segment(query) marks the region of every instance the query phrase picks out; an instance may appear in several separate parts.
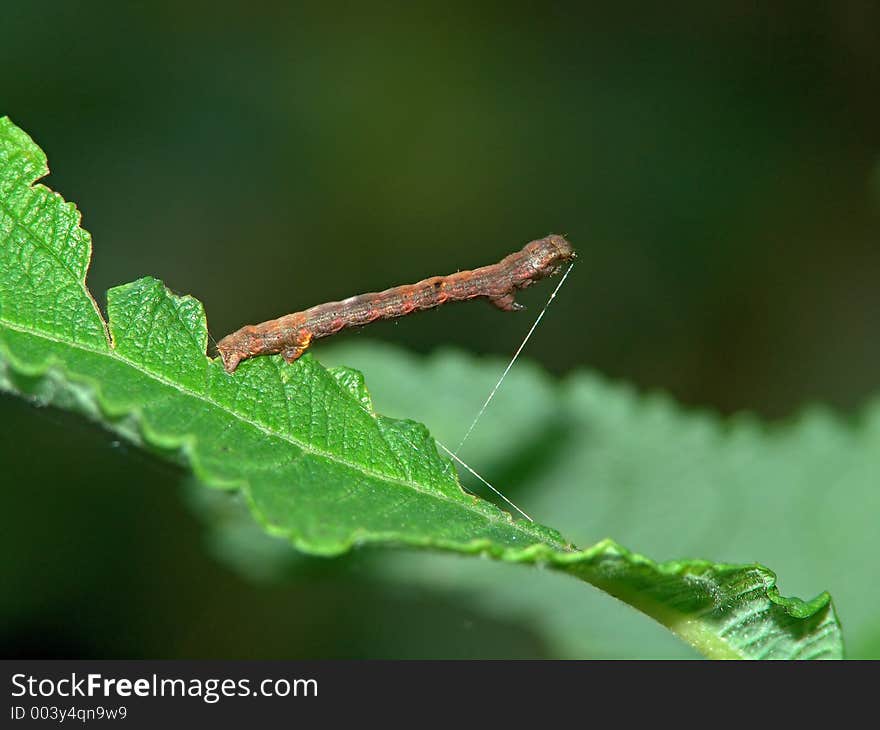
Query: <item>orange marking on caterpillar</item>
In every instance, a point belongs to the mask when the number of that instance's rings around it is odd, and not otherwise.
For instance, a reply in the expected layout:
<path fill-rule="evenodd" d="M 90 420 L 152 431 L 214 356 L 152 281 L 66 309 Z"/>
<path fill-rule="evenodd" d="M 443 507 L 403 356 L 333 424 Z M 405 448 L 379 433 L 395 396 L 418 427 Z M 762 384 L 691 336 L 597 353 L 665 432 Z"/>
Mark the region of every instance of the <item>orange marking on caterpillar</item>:
<path fill-rule="evenodd" d="M 448 302 L 484 298 L 503 311 L 517 311 L 524 308 L 515 301 L 516 292 L 559 272 L 577 256 L 570 243 L 563 236 L 552 235 L 527 243 L 520 251 L 508 255 L 498 263 L 469 271 L 462 271 L 446 276 L 435 276 L 411 285 L 398 286 L 381 292 L 358 295 L 339 302 L 330 302 L 259 324 L 245 326 L 220 340 L 217 346 L 226 370 L 232 374 L 242 360 L 257 356 L 280 353 L 287 362 L 293 362 L 307 350 L 313 340 L 329 336 L 346 328 L 359 327 L 380 319 L 391 319 L 404 316 L 412 312 L 434 308 Z"/>

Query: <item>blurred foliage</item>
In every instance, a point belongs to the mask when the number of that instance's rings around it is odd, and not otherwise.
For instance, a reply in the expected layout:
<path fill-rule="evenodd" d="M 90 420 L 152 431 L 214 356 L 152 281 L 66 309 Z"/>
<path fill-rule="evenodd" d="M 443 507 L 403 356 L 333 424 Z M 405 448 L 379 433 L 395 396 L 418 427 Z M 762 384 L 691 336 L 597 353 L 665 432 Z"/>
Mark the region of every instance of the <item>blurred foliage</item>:
<path fill-rule="evenodd" d="M 582 253 L 581 262 L 529 346 L 529 355 L 556 374 L 586 364 L 608 375 L 728 413 L 745 409 L 778 418 L 816 401 L 851 411 L 876 391 L 880 349 L 880 229 L 875 184 L 880 141 L 880 12 L 875 4 L 847 0 L 832 4 L 614 4 L 411 4 L 404 6 L 241 5 L 211 9 L 168 3 L 20 3 L 5 9 L 0 35 L 2 109 L 39 141 L 53 163 L 52 186 L 80 204 L 100 252 L 89 279 L 94 293 L 150 273 L 205 302 L 216 338 L 241 325 L 331 299 L 486 263 L 551 230 L 568 234 Z M 151 461 L 131 470 L 127 450 L 74 418 L 1 399 L 0 443 L 5 489 L 0 632 L 5 651 L 86 656 L 544 656 L 555 652 L 526 620 L 504 618 L 445 589 L 439 564 L 435 583 L 373 586 L 364 555 L 324 563 L 269 586 L 244 582 L 203 553 L 203 530 L 176 496 L 179 474 Z M 450 342 L 475 353 L 507 355 L 518 345 L 532 315 L 506 316 L 479 305 L 449 308 L 371 327 L 368 334 L 423 353 Z M 839 516 L 841 534 L 867 528 L 850 512 Z M 783 592 L 795 592 L 777 558 L 754 554 L 780 570 Z M 880 629 L 863 646 L 860 655 L 880 655 Z M 537 289 L 526 300 L 535 310 L 546 295 Z M 467 460 L 484 469 L 476 443 Z"/>
<path fill-rule="evenodd" d="M 551 390 L 540 370 L 527 363 L 502 390 L 474 433 L 507 447 L 486 463 L 484 474 L 540 521 L 559 526 L 579 544 L 588 544 L 607 535 L 620 535 L 664 558 L 702 553 L 724 560 L 773 560 L 785 591 L 810 595 L 823 588 L 831 590 L 843 622 L 849 657 L 869 657 L 877 653 L 879 587 L 874 580 L 877 539 L 871 527 L 880 511 L 880 492 L 875 488 L 880 456 L 880 401 L 876 401 L 851 424 L 822 409 L 811 409 L 787 423 L 769 424 L 741 417 L 725 422 L 706 412 L 685 412 L 662 395 L 635 393 L 632 388 L 579 372 Z M 645 657 L 662 658 L 692 656 L 687 646 L 675 647 L 661 628 L 597 593 L 579 594 L 576 585 L 551 575 L 530 575 L 436 555 L 410 554 L 375 557 L 372 567 L 378 579 L 391 584 L 443 586 L 471 607 L 505 618 L 517 618 L 541 635 L 557 656 Z M 475 399 L 491 385 L 492 372 L 503 369 L 503 361 L 478 363 L 459 352 L 446 351 L 425 359 L 392 348 L 364 343 L 334 346 L 324 360 L 350 363 L 364 371 L 377 407 L 388 413 L 409 413 L 429 421 L 439 439 L 455 442 L 467 417 L 454 397 L 462 388 Z M 209 541 L 217 556 L 251 580 L 282 580 L 303 561 L 281 541 L 263 536 L 239 501 L 198 487 L 187 491 L 209 525 Z M 509 427 L 532 404 L 557 407 L 534 424 L 532 437 Z M 465 474 L 463 479 L 476 494 L 492 499 L 486 488 Z M 417 382 L 432 382 L 430 392 L 410 387 Z"/>

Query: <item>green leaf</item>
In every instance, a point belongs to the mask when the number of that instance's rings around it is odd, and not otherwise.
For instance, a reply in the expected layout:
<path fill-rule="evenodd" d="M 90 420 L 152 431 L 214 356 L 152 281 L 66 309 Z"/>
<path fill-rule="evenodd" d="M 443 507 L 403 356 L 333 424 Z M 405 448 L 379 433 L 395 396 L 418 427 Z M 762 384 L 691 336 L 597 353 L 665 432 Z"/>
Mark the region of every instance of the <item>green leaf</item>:
<path fill-rule="evenodd" d="M 82 411 L 123 436 L 190 465 L 204 485 L 241 490 L 254 515 L 270 534 L 283 536 L 304 552 L 335 556 L 359 544 L 390 544 L 486 555 L 501 561 L 542 565 L 582 579 L 644 611 L 710 657 L 833 658 L 842 654 L 839 626 L 827 593 L 808 603 L 779 596 L 773 573 L 758 565 L 728 565 L 689 560 L 657 563 L 605 540 L 579 551 L 552 529 L 519 519 L 462 490 L 450 461 L 439 454 L 424 425 L 376 415 L 360 374 L 347 368 L 326 369 L 308 355 L 289 366 L 278 357 L 255 358 L 242 364 L 233 376 L 206 356 L 207 328 L 202 304 L 190 297 L 176 297 L 155 279 L 145 278 L 109 291 L 107 328 L 84 282 L 92 247 L 74 206 L 34 181 L 47 172 L 44 154 L 5 117 L 0 123 L 0 387 L 43 402 Z"/>
<path fill-rule="evenodd" d="M 783 423 L 769 424 L 743 414 L 726 420 L 710 413 L 685 410 L 663 395 L 638 393 L 634 389 L 582 371 L 554 384 L 537 366 L 517 364 L 518 378 L 507 380 L 476 430 L 488 443 L 503 442 L 507 457 L 465 451 L 465 457 L 536 519 L 557 527 L 576 542 L 587 543 L 608 532 L 658 555 L 707 554 L 732 560 L 738 556 L 761 557 L 777 569 L 788 591 L 808 591 L 816 584 L 829 587 L 845 619 L 847 654 L 864 658 L 878 657 L 880 584 L 875 581 L 877 538 L 874 526 L 880 506 L 876 475 L 880 472 L 880 400 L 875 400 L 854 417 L 843 418 L 816 406 Z M 449 559 L 432 561 L 429 574 L 424 557 L 398 554 L 377 566 L 377 574 L 410 585 L 421 583 L 457 592 L 478 610 L 540 626 L 557 656 L 671 656 L 678 651 L 661 633 L 591 593 L 574 606 L 573 587 L 546 577 L 522 582 L 490 566 Z M 453 444 L 507 363 L 444 350 L 426 358 L 385 345 L 344 341 L 321 349 L 324 362 L 347 362 L 365 372 L 378 408 L 384 412 L 407 412 L 432 423 L 432 433 Z M 509 427 L 518 418 L 528 419 L 530 410 L 536 414 L 532 435 Z M 574 633 L 585 606 L 591 618 L 591 624 Z M 518 453 L 528 453 L 531 467 L 523 471 Z M 421 394 L 412 383 L 430 381 L 431 387 Z"/>

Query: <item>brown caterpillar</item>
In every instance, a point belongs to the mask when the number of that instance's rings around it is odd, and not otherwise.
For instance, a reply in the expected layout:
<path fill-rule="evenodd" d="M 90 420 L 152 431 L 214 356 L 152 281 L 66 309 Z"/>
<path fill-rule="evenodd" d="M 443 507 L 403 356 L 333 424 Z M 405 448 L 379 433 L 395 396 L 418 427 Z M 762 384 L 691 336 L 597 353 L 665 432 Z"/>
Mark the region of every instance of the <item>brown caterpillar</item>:
<path fill-rule="evenodd" d="M 563 236 L 550 235 L 544 238 L 532 241 L 495 264 L 442 276 L 431 277 L 415 284 L 398 286 L 381 292 L 357 295 L 339 302 L 329 302 L 258 324 L 245 326 L 220 340 L 217 346 L 226 370 L 232 374 L 242 360 L 256 356 L 281 353 L 287 362 L 293 362 L 303 354 L 314 340 L 332 335 L 346 328 L 359 327 L 377 320 L 398 318 L 416 311 L 430 309 L 448 302 L 484 298 L 503 311 L 516 311 L 524 308 L 515 301 L 515 293 L 542 279 L 555 275 L 577 256 L 571 245 Z"/>

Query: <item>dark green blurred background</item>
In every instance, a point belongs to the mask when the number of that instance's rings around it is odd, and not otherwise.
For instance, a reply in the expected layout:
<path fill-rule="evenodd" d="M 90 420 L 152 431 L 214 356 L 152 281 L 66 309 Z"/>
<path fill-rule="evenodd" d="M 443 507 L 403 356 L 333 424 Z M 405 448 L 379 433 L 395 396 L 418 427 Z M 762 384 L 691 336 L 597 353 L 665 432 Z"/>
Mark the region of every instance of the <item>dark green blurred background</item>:
<path fill-rule="evenodd" d="M 105 289 L 150 273 L 205 302 L 212 335 L 324 301 L 491 262 L 549 231 L 567 234 L 582 254 L 572 276 L 529 346 L 528 356 L 558 375 L 582 366 L 725 413 L 749 410 L 780 419 L 815 401 L 851 412 L 877 390 L 880 337 L 880 5 L 854 1 L 822 3 L 616 3 L 611 7 L 552 4 L 238 4 L 225 7 L 163 3 L 15 3 L 4 6 L 0 26 L 0 107 L 46 151 L 53 172 L 47 183 L 80 206 L 95 246 L 90 286 L 103 305 Z M 361 554 L 337 561 L 309 561 L 286 582 L 246 582 L 204 550 L 204 527 L 180 497 L 181 472 L 119 444 L 82 420 L 1 397 L 0 456 L 4 484 L 0 632 L 4 653 L 74 656 L 548 656 L 548 649 L 526 623 L 507 623 L 444 591 L 374 585 Z M 524 295 L 532 314 L 504 316 L 487 306 L 449 307 L 344 336 L 383 339 L 424 354 L 445 343 L 476 353 L 507 355 L 515 349 L 550 290 L 545 285 Z"/>

